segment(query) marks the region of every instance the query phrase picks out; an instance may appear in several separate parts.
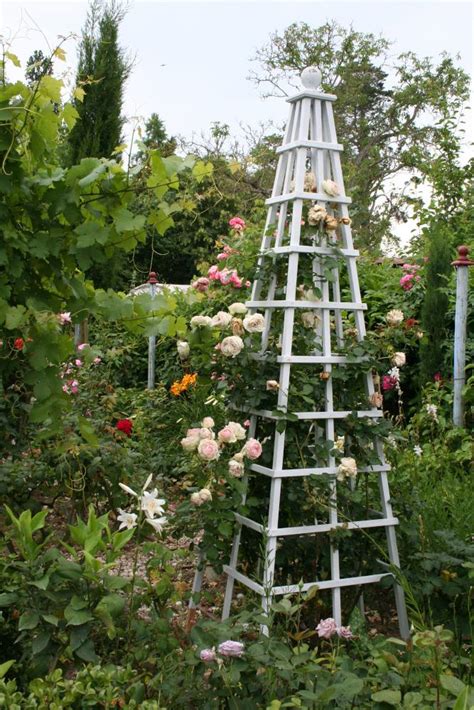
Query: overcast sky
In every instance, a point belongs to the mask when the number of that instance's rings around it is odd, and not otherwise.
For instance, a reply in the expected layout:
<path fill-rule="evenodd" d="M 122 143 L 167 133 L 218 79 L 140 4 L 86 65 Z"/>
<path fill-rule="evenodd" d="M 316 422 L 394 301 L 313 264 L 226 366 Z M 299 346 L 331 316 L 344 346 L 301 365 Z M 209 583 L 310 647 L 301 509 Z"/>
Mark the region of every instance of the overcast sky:
<path fill-rule="evenodd" d="M 315 2 L 260 2 L 256 1 L 226 2 L 161 2 L 157 0 L 131 0 L 129 10 L 121 29 L 121 42 L 135 57 L 134 69 L 127 86 L 125 109 L 127 116 L 149 116 L 154 110 L 164 119 L 169 133 L 190 136 L 192 132 L 206 131 L 213 121 L 226 122 L 236 131 L 240 122 L 252 124 L 271 119 L 280 122 L 286 119 L 287 107 L 282 99 L 261 100 L 257 87 L 247 79 L 255 50 L 265 44 L 271 32 L 281 31 L 291 23 L 304 21 L 314 26 L 333 19 L 346 26 L 352 23 L 355 29 L 366 32 L 381 33 L 394 42 L 393 54 L 412 50 L 420 55 L 439 56 L 442 51 L 460 55 L 461 65 L 472 74 L 473 50 L 473 4 L 468 2 Z M 48 49 L 46 40 L 54 47 L 58 35 L 73 33 L 79 37 L 87 12 L 87 3 L 80 0 L 59 0 L 46 2 L 42 0 L 2 0 L 2 36 L 13 39 L 13 49 L 24 62 L 34 48 Z M 77 55 L 77 39 L 70 39 L 66 46 L 72 77 Z"/>

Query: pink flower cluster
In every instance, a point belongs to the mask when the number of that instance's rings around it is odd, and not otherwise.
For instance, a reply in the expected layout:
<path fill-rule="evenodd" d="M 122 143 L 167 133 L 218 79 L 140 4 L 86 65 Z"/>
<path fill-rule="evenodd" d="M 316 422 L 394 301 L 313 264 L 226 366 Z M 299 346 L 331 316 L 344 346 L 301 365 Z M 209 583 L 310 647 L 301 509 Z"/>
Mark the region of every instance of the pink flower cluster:
<path fill-rule="evenodd" d="M 238 217 L 234 217 L 229 220 L 229 226 L 235 231 L 239 232 L 244 231 L 246 227 L 246 223 L 245 222 L 242 218 Z"/>
<path fill-rule="evenodd" d="M 77 394 L 79 390 L 79 382 L 75 379 L 71 380 L 68 380 L 62 387 L 63 392 L 67 394 Z"/>
<path fill-rule="evenodd" d="M 219 644 L 217 651 L 221 656 L 228 657 L 241 657 L 244 653 L 245 647 L 243 643 L 231 640 L 227 640 Z M 215 648 L 210 648 L 201 650 L 200 655 L 200 659 L 206 663 L 214 662 L 218 660 L 217 654 Z"/>
<path fill-rule="evenodd" d="M 402 288 L 406 291 L 410 290 L 413 286 L 415 282 L 420 282 L 420 276 L 416 272 L 419 270 L 420 266 L 416 265 L 405 264 L 401 267 L 405 273 L 400 279 L 400 284 Z"/>
<path fill-rule="evenodd" d="M 222 261 L 227 259 L 232 255 L 239 254 L 239 252 L 231 247 L 227 245 L 224 245 L 223 250 L 222 252 L 217 255 L 217 260 Z"/>
<path fill-rule="evenodd" d="M 333 636 L 336 635 L 341 638 L 348 639 L 352 639 L 353 635 L 350 626 L 345 627 L 343 626 L 338 626 L 333 618 L 330 617 L 320 621 L 320 622 L 316 628 L 317 633 L 320 638 L 329 639 Z"/>
<path fill-rule="evenodd" d="M 241 288 L 244 283 L 243 278 L 239 276 L 236 269 L 230 270 L 225 268 L 220 271 L 218 265 L 212 265 L 208 271 L 208 278 L 212 281 L 219 281 L 223 285 L 230 285 L 236 288 Z M 246 281 L 244 286 L 249 287 L 250 285 L 250 281 Z"/>

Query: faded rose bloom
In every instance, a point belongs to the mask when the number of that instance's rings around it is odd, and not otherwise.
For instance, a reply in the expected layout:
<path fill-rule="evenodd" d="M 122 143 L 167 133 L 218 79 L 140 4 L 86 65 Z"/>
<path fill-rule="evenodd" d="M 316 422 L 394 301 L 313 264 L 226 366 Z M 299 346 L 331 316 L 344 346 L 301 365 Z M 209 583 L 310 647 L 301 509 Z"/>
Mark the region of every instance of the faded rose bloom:
<path fill-rule="evenodd" d="M 327 215 L 325 219 L 324 226 L 325 230 L 328 231 L 334 231 L 337 229 L 338 225 L 338 220 L 334 216 L 328 215 Z"/>
<path fill-rule="evenodd" d="M 322 189 L 330 196 L 336 197 L 340 195 L 340 189 L 336 182 L 330 179 L 327 179 L 322 182 Z"/>
<path fill-rule="evenodd" d="M 278 381 L 274 380 L 267 380 L 266 385 L 266 390 L 269 391 L 278 391 L 279 389 L 279 385 Z"/>
<path fill-rule="evenodd" d="M 199 492 L 194 492 L 190 497 L 190 501 L 192 505 L 199 506 L 203 504 L 203 502 L 199 494 Z"/>
<path fill-rule="evenodd" d="M 245 444 L 243 449 L 244 455 L 248 457 L 250 460 L 254 460 L 258 459 L 261 455 L 262 451 L 262 446 L 260 442 L 253 438 L 249 438 Z"/>
<path fill-rule="evenodd" d="M 231 323 L 231 327 L 233 335 L 241 336 L 245 333 L 245 329 L 244 328 L 242 319 L 234 317 L 232 317 Z"/>
<path fill-rule="evenodd" d="M 243 643 L 238 642 L 230 640 L 221 643 L 218 647 L 218 651 L 222 656 L 231 657 L 240 657 L 243 655 L 245 647 Z"/>
<path fill-rule="evenodd" d="M 228 309 L 229 313 L 234 316 L 239 315 L 244 315 L 246 314 L 248 309 L 247 308 L 244 303 L 238 302 L 234 302 L 236 303 L 231 304 Z"/>
<path fill-rule="evenodd" d="M 393 309 L 388 312 L 386 317 L 386 321 L 389 326 L 397 326 L 402 323 L 404 319 L 404 315 L 402 311 L 397 309 Z"/>
<path fill-rule="evenodd" d="M 228 468 L 230 474 L 234 477 L 241 477 L 244 472 L 244 467 L 243 463 L 239 461 L 234 458 L 229 461 Z"/>
<path fill-rule="evenodd" d="M 339 637 L 345 639 L 352 639 L 353 635 L 350 626 L 344 627 L 346 626 L 339 626 L 341 627 L 337 627 L 336 632 Z"/>
<path fill-rule="evenodd" d="M 304 327 L 309 329 L 316 327 L 320 319 L 314 311 L 305 311 L 301 313 L 301 319 Z"/>
<path fill-rule="evenodd" d="M 406 356 L 404 352 L 395 352 L 392 358 L 392 364 L 396 366 L 397 367 L 401 367 L 405 365 L 406 363 Z"/>
<path fill-rule="evenodd" d="M 211 320 L 212 327 L 216 327 L 222 329 L 228 328 L 227 327 L 233 318 L 230 314 L 223 311 L 219 311 L 216 315 L 212 317 L 212 322 Z"/>
<path fill-rule="evenodd" d="M 210 282 L 209 278 L 204 277 L 200 277 L 195 281 L 193 282 L 192 287 L 194 288 L 200 292 L 204 292 L 208 290 L 210 283 Z"/>
<path fill-rule="evenodd" d="M 192 329 L 199 327 L 211 327 L 212 325 L 212 319 L 208 316 L 202 316 L 198 315 L 191 318 L 190 324 Z"/>
<path fill-rule="evenodd" d="M 317 633 L 320 638 L 330 639 L 337 631 L 337 626 L 335 620 L 332 618 L 326 618 L 328 619 L 321 620 L 316 628 Z"/>
<path fill-rule="evenodd" d="M 220 345 L 221 345 L 220 349 L 222 353 L 225 357 L 230 357 L 235 358 L 241 351 L 244 347 L 244 343 L 240 336 L 233 335 L 228 337 L 224 338 Z"/>
<path fill-rule="evenodd" d="M 199 491 L 199 495 L 203 503 L 207 502 L 212 500 L 212 495 L 210 490 L 206 488 L 204 488 Z"/>
<path fill-rule="evenodd" d="M 357 475 L 357 465 L 355 459 L 351 457 L 342 457 L 338 467 L 337 480 L 343 481 L 347 478 L 355 478 Z"/>
<path fill-rule="evenodd" d="M 177 349 L 178 355 L 181 360 L 185 360 L 189 357 L 190 353 L 190 347 L 188 342 L 186 341 L 178 341 L 177 344 Z"/>
<path fill-rule="evenodd" d="M 265 324 L 265 320 L 264 315 L 257 313 L 250 315 L 246 316 L 243 320 L 243 325 L 246 331 L 250 333 L 259 333 L 263 332 Z"/>
<path fill-rule="evenodd" d="M 343 453 L 345 444 L 345 440 L 344 436 L 338 436 L 334 444 L 334 448 Z"/>
<path fill-rule="evenodd" d="M 102 360 L 101 361 L 101 357 L 97 356 L 93 359 L 93 364 L 96 365 L 100 364 Z"/>
<path fill-rule="evenodd" d="M 383 404 L 383 396 L 382 394 L 378 392 L 374 392 L 370 397 L 369 401 L 371 405 L 377 408 L 381 408 Z"/>
<path fill-rule="evenodd" d="M 214 662 L 217 658 L 216 653 L 214 647 L 212 648 L 204 649 L 200 651 L 200 659 L 206 663 Z"/>
<path fill-rule="evenodd" d="M 236 422 L 231 421 L 229 422 L 228 422 L 227 426 L 232 429 L 237 440 L 244 440 L 246 437 L 246 432 L 244 428 L 241 424 Z"/>
<path fill-rule="evenodd" d="M 311 226 L 315 226 L 325 219 L 327 215 L 327 213 L 324 207 L 319 205 L 314 205 L 309 209 L 308 214 L 308 222 Z"/>
<path fill-rule="evenodd" d="M 200 458 L 206 461 L 213 461 L 218 459 L 220 454 L 218 444 L 212 439 L 203 439 L 199 442 L 198 449 L 198 454 Z"/>
<path fill-rule="evenodd" d="M 304 191 L 307 192 L 316 192 L 316 179 L 314 173 L 311 171 L 305 173 L 304 182 Z"/>

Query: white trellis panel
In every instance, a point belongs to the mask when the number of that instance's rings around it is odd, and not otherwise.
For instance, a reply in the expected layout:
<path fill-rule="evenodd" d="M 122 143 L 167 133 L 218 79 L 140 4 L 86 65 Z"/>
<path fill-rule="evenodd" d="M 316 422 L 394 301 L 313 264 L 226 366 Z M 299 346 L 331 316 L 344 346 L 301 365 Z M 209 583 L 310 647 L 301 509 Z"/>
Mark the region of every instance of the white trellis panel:
<path fill-rule="evenodd" d="M 314 78 L 318 73 L 305 71 L 302 76 L 305 90 L 289 99 L 290 113 L 282 146 L 276 150 L 279 157 L 272 194 L 267 201 L 268 213 L 258 264 L 261 268 L 266 259 L 274 255 L 287 255 L 288 265 L 284 298 L 277 298 L 277 275 L 273 274 L 264 296 L 262 278 L 254 282 L 250 301 L 246 305 L 251 311 L 264 310 L 265 321 L 260 358 L 264 358 L 271 331 L 272 317 L 276 309 L 282 309 L 281 353 L 277 358 L 279 377 L 277 409 L 287 411 L 292 365 L 320 366 L 330 376 L 326 379 L 323 411 L 295 412 L 299 420 L 309 420 L 326 441 L 335 441 L 335 422 L 355 413 L 348 411 L 338 411 L 334 405 L 332 368 L 347 364 L 346 357 L 331 352 L 331 312 L 334 316 L 335 337 L 338 346 L 344 345 L 343 312 L 352 312 L 359 342 L 363 340 L 366 333 L 363 313 L 366 308 L 361 299 L 356 262 L 358 251 L 354 249 L 349 219 L 338 227 L 340 239 L 336 244 L 335 232 L 326 234 L 318 246 L 300 245 L 303 205 L 308 202 L 323 206 L 331 215 L 336 209 L 339 218 L 349 218 L 348 206 L 351 201 L 345 194 L 340 158 L 342 147 L 337 141 L 332 105 L 336 97 L 322 92 Z M 314 585 L 332 592 L 333 617 L 338 625 L 342 624 L 341 611 L 341 588 L 375 583 L 391 573 L 382 564 L 380 573 L 347 578 L 341 577 L 339 554 L 337 545 L 330 545 L 330 579 L 304 581 L 303 586 L 292 584 L 275 586 L 274 580 L 277 543 L 279 539 L 299 535 L 327 533 L 342 525 L 351 530 L 385 528 L 390 564 L 399 567 L 395 530 L 398 520 L 392 513 L 387 475 L 390 467 L 385 463 L 381 442 L 375 446 L 381 464 L 357 469 L 378 476 L 381 507 L 373 520 L 342 521 L 338 518 L 336 460 L 330 454 L 327 467 L 284 469 L 285 433 L 275 430 L 271 468 L 254 463 L 249 467 L 253 473 L 268 477 L 270 488 L 268 514 L 265 526 L 236 513 L 237 530 L 233 543 L 229 564 L 225 568 L 227 583 L 222 618 L 229 616 L 234 583 L 238 582 L 261 596 L 263 610 L 267 612 L 273 596 L 310 589 Z M 284 479 L 318 475 L 329 474 L 330 482 L 328 522 L 290 527 L 279 526 L 280 501 Z M 242 527 L 249 528 L 265 536 L 265 555 L 261 585 L 238 570 L 238 556 Z M 293 355 L 292 350 L 295 314 L 302 309 L 318 310 L 320 317 L 315 333 L 321 343 L 319 355 Z M 322 294 L 319 301 L 298 300 L 297 293 L 299 260 L 301 255 L 313 255 L 313 281 Z M 338 268 L 333 268 L 331 282 L 322 274 L 321 255 L 339 258 L 347 270 L 350 294 L 350 301 L 342 300 Z M 404 638 L 410 636 L 403 591 L 395 582 L 395 598 L 401 634 Z M 249 435 L 254 437 L 258 418 L 277 421 L 269 410 L 245 409 L 251 420 Z M 322 190 L 321 182 L 329 177 L 339 186 L 339 196 L 330 196 Z M 305 192 L 305 175 L 308 168 L 316 177 L 316 192 Z M 356 412 L 357 417 L 375 419 L 384 415 L 374 407 Z M 374 383 L 370 372 L 366 372 L 364 384 L 367 398 L 374 394 Z M 289 232 L 285 237 L 285 225 L 289 216 L 289 204 L 292 208 Z"/>

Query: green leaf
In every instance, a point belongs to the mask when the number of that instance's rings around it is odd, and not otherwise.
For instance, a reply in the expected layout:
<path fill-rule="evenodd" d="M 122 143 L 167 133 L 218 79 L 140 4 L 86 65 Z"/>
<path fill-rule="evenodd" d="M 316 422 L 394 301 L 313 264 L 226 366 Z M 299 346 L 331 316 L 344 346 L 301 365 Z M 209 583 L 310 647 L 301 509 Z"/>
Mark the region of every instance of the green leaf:
<path fill-rule="evenodd" d="M 85 187 L 90 184 L 96 181 L 107 169 L 107 164 L 103 163 L 99 163 L 93 170 L 83 177 L 77 182 L 80 187 Z"/>
<path fill-rule="evenodd" d="M 144 227 L 146 219 L 143 215 L 135 215 L 123 206 L 114 212 L 114 219 L 115 227 L 118 233 L 122 233 L 122 232 L 139 230 Z"/>
<path fill-rule="evenodd" d="M 48 623 L 53 625 L 57 627 L 59 623 L 59 618 L 51 614 L 41 614 L 42 618 Z"/>
<path fill-rule="evenodd" d="M 14 604 L 18 599 L 18 595 L 15 593 L 7 592 L 5 593 L 0 593 L 0 608 L 4 607 L 8 607 Z"/>
<path fill-rule="evenodd" d="M 470 706 L 470 690 L 469 686 L 465 686 L 463 690 L 457 698 L 452 710 L 467 710 L 471 710 L 473 706 Z"/>
<path fill-rule="evenodd" d="M 396 706 L 401 703 L 401 692 L 398 690 L 391 690 L 387 689 L 376 692 L 371 695 L 372 700 L 379 702 L 384 702 L 390 705 Z"/>
<path fill-rule="evenodd" d="M 2 679 L 6 674 L 11 667 L 16 661 L 14 660 L 8 660 L 0 665 L 0 679 Z"/>
<path fill-rule="evenodd" d="M 26 322 L 26 308 L 22 305 L 9 307 L 6 311 L 5 320 L 5 327 L 9 330 L 13 330 L 18 329 L 23 326 Z"/>
<path fill-rule="evenodd" d="M 122 613 L 125 605 L 125 598 L 117 594 L 110 594 L 110 595 L 103 597 L 94 609 L 94 614 L 103 622 L 106 627 L 109 638 L 113 639 L 116 634 L 114 619 Z"/>
<path fill-rule="evenodd" d="M 19 58 L 14 54 L 8 51 L 5 51 L 4 56 L 12 62 L 16 67 L 20 67 L 21 65 Z"/>
<path fill-rule="evenodd" d="M 455 677 L 450 675 L 441 675 L 440 682 L 442 687 L 453 695 L 457 696 L 463 692 L 465 685 L 462 681 Z"/>
<path fill-rule="evenodd" d="M 38 624 L 40 620 L 38 613 L 31 611 L 26 611 L 20 616 L 19 621 L 19 631 L 35 629 Z"/>
<path fill-rule="evenodd" d="M 78 610 L 73 608 L 70 603 L 64 611 L 64 617 L 67 622 L 67 626 L 79 626 L 93 620 L 93 616 L 88 610 L 84 609 L 80 609 Z"/>
<path fill-rule="evenodd" d="M 90 663 L 98 663 L 100 659 L 96 654 L 93 642 L 90 638 L 85 643 L 78 648 L 75 652 L 76 655 L 83 660 Z"/>
<path fill-rule="evenodd" d="M 32 645 L 32 651 L 34 655 L 38 655 L 40 653 L 45 650 L 48 645 L 51 638 L 51 633 L 43 628 L 39 633 L 33 640 Z"/>
<path fill-rule="evenodd" d="M 84 625 L 82 626 L 76 627 L 71 630 L 69 638 L 71 649 L 74 653 L 77 649 L 84 644 L 89 634 L 89 625 Z"/>

